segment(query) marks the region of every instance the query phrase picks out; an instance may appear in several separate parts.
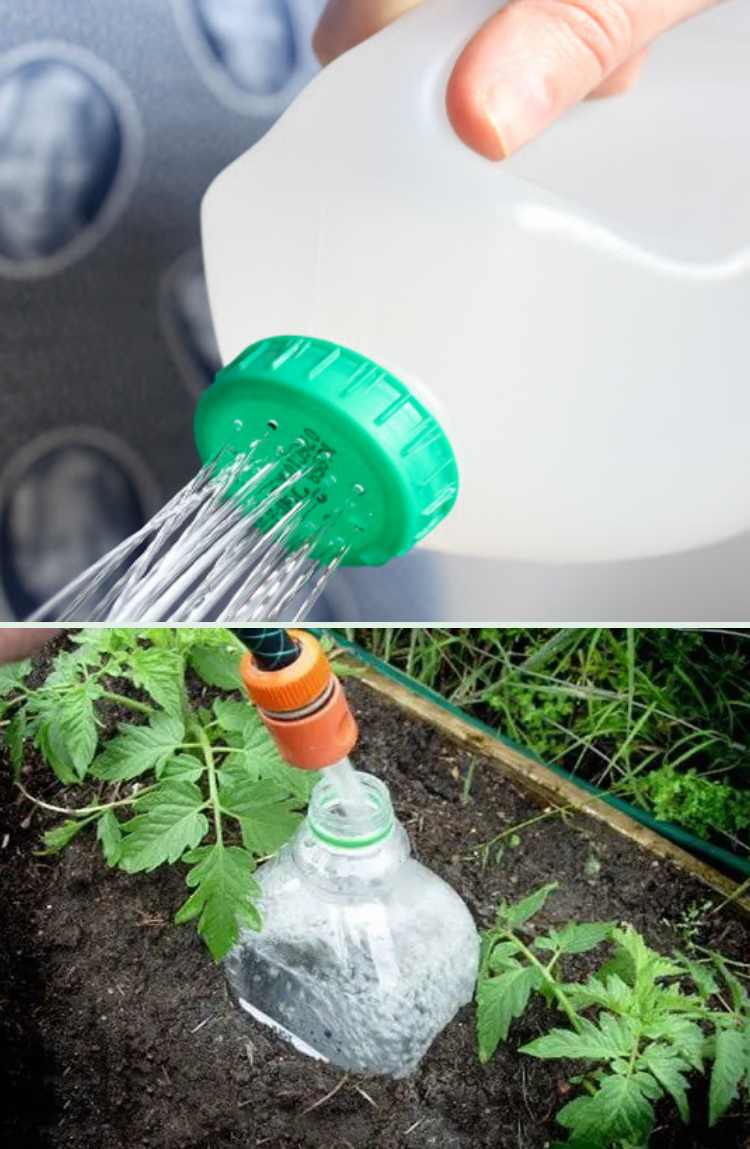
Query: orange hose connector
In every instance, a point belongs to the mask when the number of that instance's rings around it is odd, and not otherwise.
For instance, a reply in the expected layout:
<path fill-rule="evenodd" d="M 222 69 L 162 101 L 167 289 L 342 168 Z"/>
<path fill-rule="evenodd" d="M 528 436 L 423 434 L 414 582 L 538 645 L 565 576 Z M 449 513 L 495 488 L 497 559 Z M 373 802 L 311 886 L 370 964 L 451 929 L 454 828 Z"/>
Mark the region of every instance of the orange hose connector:
<path fill-rule="evenodd" d="M 241 662 L 241 676 L 251 700 L 257 705 L 260 715 L 286 761 L 295 767 L 314 770 L 332 765 L 348 755 L 356 744 L 358 730 L 341 685 L 334 673 L 319 642 L 305 631 L 291 629 L 290 633 L 300 649 L 300 656 L 290 665 L 274 672 L 259 669 L 250 653 L 246 654 Z"/>

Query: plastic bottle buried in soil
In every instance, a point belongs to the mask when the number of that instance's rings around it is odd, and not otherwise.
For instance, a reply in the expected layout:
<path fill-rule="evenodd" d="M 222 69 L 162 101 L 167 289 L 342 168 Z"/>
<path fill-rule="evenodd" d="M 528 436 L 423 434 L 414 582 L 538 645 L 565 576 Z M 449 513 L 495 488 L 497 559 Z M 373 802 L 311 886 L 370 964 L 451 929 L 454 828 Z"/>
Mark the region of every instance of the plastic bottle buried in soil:
<path fill-rule="evenodd" d="M 407 834 L 395 818 L 387 788 L 374 776 L 359 774 L 369 805 L 360 814 L 343 813 L 333 782 L 324 777 L 314 791 L 307 820 L 277 858 L 260 867 L 256 876 L 261 888 L 262 932 L 245 931 L 225 962 L 229 983 L 243 1009 L 307 1054 L 356 1072 L 402 1076 L 414 1069 L 434 1039 L 473 994 L 479 960 L 479 937 L 467 906 L 449 885 L 411 857 Z"/>

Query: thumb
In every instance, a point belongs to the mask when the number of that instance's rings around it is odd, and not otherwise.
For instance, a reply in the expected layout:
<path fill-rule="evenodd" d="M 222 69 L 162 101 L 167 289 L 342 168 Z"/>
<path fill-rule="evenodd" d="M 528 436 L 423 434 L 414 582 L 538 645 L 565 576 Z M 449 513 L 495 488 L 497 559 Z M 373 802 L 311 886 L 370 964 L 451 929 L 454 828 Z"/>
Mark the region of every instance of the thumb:
<path fill-rule="evenodd" d="M 568 109 L 591 93 L 600 94 L 624 90 L 637 76 L 647 44 L 662 31 L 712 5 L 717 0 L 513 0 L 486 23 L 465 48 L 457 62 L 447 90 L 447 111 L 455 131 L 466 144 L 489 159 L 501 160 L 529 142 Z"/>
<path fill-rule="evenodd" d="M 0 628 L 0 666 L 7 663 L 22 660 L 39 652 L 44 644 L 50 641 L 61 633 L 60 628 L 52 627 L 26 627 L 22 628 L 12 627 L 10 628 Z"/>

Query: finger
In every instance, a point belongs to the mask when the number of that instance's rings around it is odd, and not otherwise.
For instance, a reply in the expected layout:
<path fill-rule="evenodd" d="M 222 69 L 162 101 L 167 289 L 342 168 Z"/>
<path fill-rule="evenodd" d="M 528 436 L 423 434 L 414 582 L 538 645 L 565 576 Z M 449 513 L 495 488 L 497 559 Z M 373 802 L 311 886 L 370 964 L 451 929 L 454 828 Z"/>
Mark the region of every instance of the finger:
<path fill-rule="evenodd" d="M 513 0 L 485 24 L 460 55 L 447 89 L 447 109 L 453 127 L 464 142 L 489 159 L 501 159 L 518 150 L 589 93 L 600 87 L 620 66 L 637 54 L 664 29 L 712 5 L 715 0 Z"/>
<path fill-rule="evenodd" d="M 635 54 L 628 60 L 614 69 L 606 79 L 589 93 L 587 98 L 593 98 L 608 97 L 621 94 L 631 89 L 637 81 L 643 69 L 649 49 L 645 48 Z"/>
<path fill-rule="evenodd" d="M 59 628 L 51 627 L 41 627 L 19 628 L 12 627 L 0 629 L 0 665 L 10 662 L 21 660 L 37 653 L 45 643 L 51 640 L 60 633 Z"/>
<path fill-rule="evenodd" d="M 319 22 L 313 38 L 313 49 L 321 64 L 326 65 L 343 53 L 373 35 L 394 20 L 419 4 L 424 0 L 330 0 Z"/>

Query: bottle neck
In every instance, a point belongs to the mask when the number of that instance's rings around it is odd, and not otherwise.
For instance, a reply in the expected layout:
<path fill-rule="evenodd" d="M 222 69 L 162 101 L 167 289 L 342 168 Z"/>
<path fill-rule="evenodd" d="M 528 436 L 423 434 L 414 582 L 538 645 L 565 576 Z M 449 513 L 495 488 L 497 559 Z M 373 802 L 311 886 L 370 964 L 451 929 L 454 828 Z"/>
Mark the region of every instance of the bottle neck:
<path fill-rule="evenodd" d="M 357 805 L 350 794 L 346 803 L 342 803 L 340 792 L 325 774 L 313 792 L 307 817 L 292 846 L 294 861 L 307 879 L 337 898 L 365 898 L 379 894 L 390 885 L 399 869 L 410 853 L 408 837 L 395 817 L 387 788 L 377 779 L 367 774 L 357 774 L 363 800 Z"/>
<path fill-rule="evenodd" d="M 310 832 L 323 845 L 335 850 L 354 851 L 366 850 L 386 841 L 394 833 L 396 822 L 388 789 L 380 780 L 369 774 L 350 771 L 346 777 L 351 781 L 345 788 L 338 780 L 332 771 L 326 771 L 312 794 L 307 819 Z"/>

